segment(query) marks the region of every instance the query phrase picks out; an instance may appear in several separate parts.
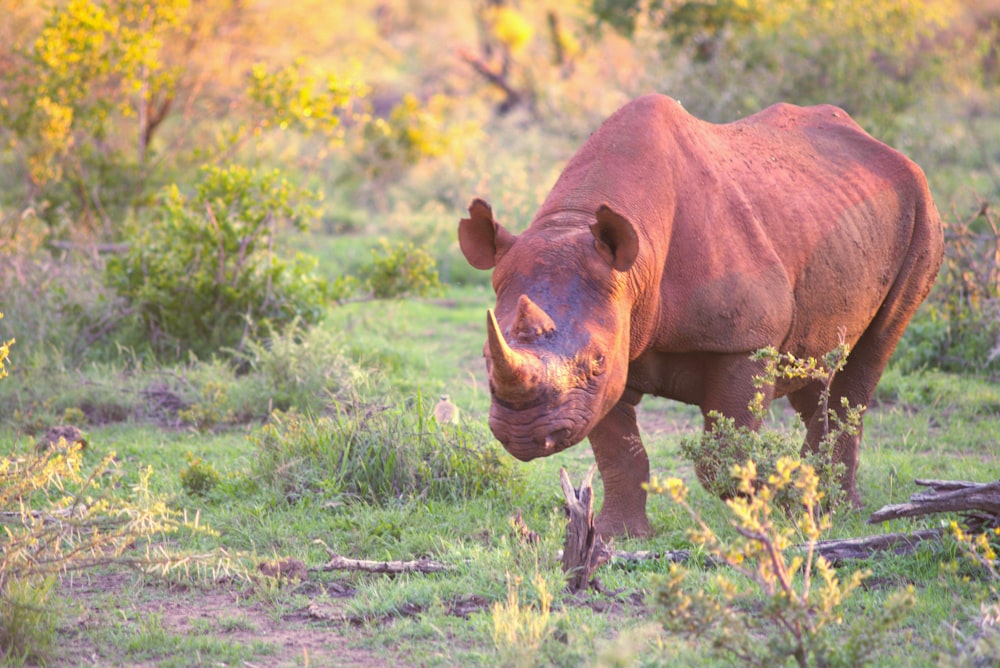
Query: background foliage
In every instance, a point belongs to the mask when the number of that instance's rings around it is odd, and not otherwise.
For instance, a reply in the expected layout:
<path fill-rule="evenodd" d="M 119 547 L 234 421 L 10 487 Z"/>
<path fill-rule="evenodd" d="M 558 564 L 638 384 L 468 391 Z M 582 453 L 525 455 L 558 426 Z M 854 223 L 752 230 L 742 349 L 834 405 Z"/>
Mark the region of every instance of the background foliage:
<path fill-rule="evenodd" d="M 377 615 L 397 615 L 387 647 L 403 636 L 448 639 L 442 654 L 457 663 L 622 664 L 644 650 L 663 662 L 705 659 L 698 649 L 665 642 L 662 629 L 631 628 L 612 643 L 621 623 L 560 600 L 555 552 L 562 526 L 544 469 L 515 467 L 484 429 L 488 391 L 482 381 L 482 311 L 491 303 L 488 274 L 470 269 L 457 248 L 455 226 L 473 196 L 486 197 L 509 229 L 523 230 L 574 149 L 623 102 L 652 90 L 672 95 L 696 116 L 722 124 L 780 101 L 840 104 L 876 137 L 905 152 L 924 168 L 946 225 L 947 253 L 938 283 L 905 335 L 866 419 L 868 481 L 877 502 L 899 501 L 901 483 L 919 473 L 976 477 L 995 464 L 996 373 L 1000 367 L 1000 236 L 993 211 L 1000 189 L 1000 55 L 1000 3 L 995 0 L 633 0 L 268 2 L 100 0 L 0 0 L 0 312 L 0 367 L 11 374 L 0 385 L 0 439 L 10 444 L 4 462 L 36 465 L 36 439 L 52 424 L 77 423 L 93 430 L 92 449 L 78 454 L 91 471 L 117 450 L 123 462 L 108 497 L 130 505 L 126 492 L 149 484 L 169 508 L 204 508 L 226 539 L 209 547 L 239 551 L 249 562 L 282 552 L 322 560 L 306 537 L 334 538 L 359 554 L 448 557 L 465 566 L 437 581 L 348 582 L 364 590 L 352 609 L 379 643 Z M 888 592 L 918 584 L 914 616 L 874 651 L 875 661 L 908 654 L 919 637 L 921 657 L 957 665 L 997 659 L 1000 641 L 985 628 L 996 587 L 980 589 L 968 570 L 940 571 L 935 553 L 880 567 L 845 616 L 883 608 Z M 646 421 L 662 465 L 685 471 L 680 422 L 700 423 L 698 415 L 662 416 L 654 406 Z M 0 616 L 45 608 L 58 584 L 47 575 L 0 597 Z M 55 629 L 36 614 L 3 641 L 26 657 L 29 636 L 45 661 Z M 686 518 L 660 505 L 657 548 L 687 547 Z M 429 398 L 448 393 L 464 414 L 454 429 L 431 422 Z M 445 613 L 473 591 L 486 598 L 485 615 L 462 626 Z M 648 589 L 649 565 L 608 571 L 609 587 Z M 254 662 L 251 656 L 167 647 L 155 656 Z M 735 443 L 770 451 L 800 441 L 730 433 Z M 709 573 L 693 569 L 689 585 L 722 600 Z M 832 531 L 873 531 L 850 513 L 835 520 Z M 968 652 L 943 626 L 957 617 L 971 635 Z M 260 580 L 251 594 L 266 599 L 277 585 Z M 536 534 L 508 519 L 515 504 Z M 403 621 L 398 616 L 415 609 L 440 616 Z M 736 614 L 766 603 L 739 597 Z M 715 523 L 725 519 L 702 497 Z M 156 465 L 146 480 L 131 474 Z"/>
<path fill-rule="evenodd" d="M 421 252 L 429 252 L 450 281 L 484 280 L 460 268 L 451 227 L 472 194 L 492 196 L 514 220 L 525 222 L 575 144 L 625 100 L 652 89 L 673 95 L 696 115 L 722 123 L 779 101 L 840 104 L 876 136 L 903 149 L 925 167 L 950 226 L 954 261 L 914 330 L 910 364 L 995 366 L 997 277 L 970 264 L 997 253 L 995 226 L 985 214 L 997 188 L 995 156 L 974 149 L 975 133 L 991 132 L 997 120 L 987 112 L 998 87 L 996 4 L 943 0 L 838 3 L 773 0 L 709 2 L 598 0 L 525 5 L 493 0 L 446 13 L 434 3 L 355 3 L 348 7 L 306 2 L 284 11 L 258 4 L 74 0 L 50 4 L 4 0 L 10 23 L 0 65 L 0 135 L 6 187 L 0 193 L 0 235 L 6 255 L 27 266 L 46 262 L 53 249 L 101 244 L 129 250 L 113 261 L 91 300 L 16 270 L 3 283 L 80 313 L 78 330 L 52 324 L 52 344 L 79 358 L 108 358 L 110 343 L 142 348 L 174 357 L 243 347 L 246 340 L 298 317 L 307 325 L 321 319 L 320 301 L 354 299 L 358 291 L 380 298 L 434 289 L 432 269 L 407 276 Z M 295 211 L 294 220 L 324 234 L 387 232 L 414 247 L 406 261 L 388 246 L 366 267 L 328 267 L 321 279 L 282 242 L 290 232 L 274 228 L 306 192 L 318 195 L 313 211 Z M 228 189 L 238 189 L 239 173 L 268 174 L 288 192 L 228 193 L 244 203 L 221 214 L 204 206 L 212 185 L 203 174 L 229 174 Z M 239 277 L 210 270 L 209 253 L 232 265 Z M 207 322 L 206 306 L 220 307 L 218 322 Z M 17 321 L 43 321 L 44 316 L 17 312 Z M 205 235 L 216 226 L 221 235 L 212 249 Z M 24 355 L 43 342 L 25 341 Z"/>

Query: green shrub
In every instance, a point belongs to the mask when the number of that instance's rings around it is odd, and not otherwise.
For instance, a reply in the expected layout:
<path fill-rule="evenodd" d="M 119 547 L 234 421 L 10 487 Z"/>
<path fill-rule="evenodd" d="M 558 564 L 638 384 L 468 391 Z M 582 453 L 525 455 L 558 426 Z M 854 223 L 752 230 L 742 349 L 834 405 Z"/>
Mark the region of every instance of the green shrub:
<path fill-rule="evenodd" d="M 711 431 L 700 436 L 684 438 L 681 443 L 681 452 L 693 462 L 699 478 L 707 491 L 722 498 L 730 498 L 738 493 L 738 481 L 728 474 L 733 468 L 749 460 L 754 462 L 764 478 L 774 473 L 778 462 L 785 458 L 798 458 L 804 440 L 801 436 L 763 429 L 756 431 L 744 426 L 737 427 L 734 420 L 715 412 L 710 414 L 715 420 Z M 847 361 L 849 346 L 843 342 L 820 360 L 813 358 L 802 359 L 769 347 L 756 352 L 752 357 L 764 363 L 763 372 L 753 380 L 756 387 L 772 386 L 781 379 L 806 379 L 823 384 L 817 414 L 827 416 L 827 425 L 817 451 L 804 453 L 805 460 L 819 475 L 821 489 L 830 507 L 838 505 L 844 498 L 839 482 L 844 466 L 831 463 L 833 449 L 841 435 L 858 433 L 865 407 L 852 407 L 843 399 L 842 416 L 828 405 L 829 391 L 835 375 Z M 763 393 L 758 392 L 749 407 L 759 420 L 764 420 Z M 791 499 L 781 498 L 782 505 L 787 505 Z"/>
<path fill-rule="evenodd" d="M 947 251 L 939 278 L 927 301 L 917 313 L 903 337 L 892 363 L 906 372 L 928 366 L 959 372 L 980 372 L 1000 370 L 1000 228 L 989 209 L 988 203 L 982 202 L 977 212 L 964 220 L 954 219 L 946 221 L 945 232 Z"/>
<path fill-rule="evenodd" d="M 191 496 L 203 496 L 211 491 L 219 484 L 221 477 L 219 473 L 212 465 L 193 455 L 189 452 L 185 455 L 188 465 L 180 471 L 179 476 L 183 487 Z"/>
<path fill-rule="evenodd" d="M 433 257 L 424 250 L 409 244 L 400 243 L 393 246 L 383 240 L 381 250 L 372 249 L 372 262 L 363 267 L 360 272 L 374 297 L 384 299 L 400 297 L 410 295 L 424 296 L 440 290 L 441 286 Z"/>
<path fill-rule="evenodd" d="M 354 499 L 378 505 L 394 499 L 421 496 L 447 499 L 471 497 L 494 491 L 509 491 L 519 479 L 511 463 L 493 440 L 458 427 L 440 429 L 426 419 L 419 401 L 416 407 L 391 406 L 376 404 L 339 404 L 334 416 L 307 417 L 294 413 L 274 412 L 271 422 L 253 433 L 250 438 L 257 450 L 254 477 L 272 486 L 289 502 L 296 502 L 306 497 Z"/>
<path fill-rule="evenodd" d="M 176 186 L 167 189 L 154 219 L 132 242 L 128 253 L 107 263 L 107 282 L 126 303 L 133 322 L 156 353 L 182 359 L 189 351 L 203 358 L 228 348 L 239 351 L 268 328 L 273 331 L 296 320 L 312 325 L 321 318 L 326 297 L 325 283 L 312 275 L 316 263 L 299 256 L 290 262 L 278 258 L 275 247 L 280 222 L 289 221 L 299 225 L 308 208 L 301 203 L 311 194 L 292 186 L 276 172 L 263 174 L 234 165 L 227 169 L 205 168 L 194 196 L 184 196 Z"/>

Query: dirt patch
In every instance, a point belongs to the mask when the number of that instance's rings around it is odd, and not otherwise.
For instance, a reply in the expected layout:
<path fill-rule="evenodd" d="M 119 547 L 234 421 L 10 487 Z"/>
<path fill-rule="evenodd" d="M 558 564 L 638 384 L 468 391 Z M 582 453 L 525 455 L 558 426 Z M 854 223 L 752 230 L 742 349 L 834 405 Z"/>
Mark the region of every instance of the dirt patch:
<path fill-rule="evenodd" d="M 271 648 L 243 660 L 240 665 L 284 668 L 295 666 L 333 666 L 351 668 L 391 665 L 408 666 L 405 656 L 390 657 L 358 646 L 367 626 L 391 624 L 398 618 L 421 615 L 424 611 L 419 605 L 404 604 L 390 616 L 375 618 L 350 615 L 347 605 L 355 591 L 332 582 L 303 582 L 296 591 L 306 603 L 288 609 L 253 600 L 235 586 L 191 586 L 144 580 L 130 572 L 118 573 L 78 575 L 60 582 L 57 595 L 67 602 L 68 613 L 59 630 L 58 647 L 47 662 L 48 666 L 104 666 L 125 665 L 146 668 L 164 664 L 181 665 L 188 659 L 202 665 L 230 665 L 224 661 L 203 657 L 194 649 L 170 650 L 179 643 L 143 639 L 150 628 L 157 629 L 156 635 L 182 639 L 210 636 L 216 643 L 245 648 L 265 644 Z M 569 597 L 562 605 L 592 608 L 596 613 L 618 617 L 632 617 L 648 614 L 644 593 L 631 591 L 605 591 L 601 588 Z M 482 596 L 470 594 L 445 603 L 446 614 L 463 619 L 488 609 L 492 603 Z M 130 653 L 129 645 L 141 648 Z"/>
<path fill-rule="evenodd" d="M 245 665 L 288 666 L 330 666 L 363 667 L 384 665 L 386 658 L 353 646 L 357 637 L 349 622 L 334 624 L 328 619 L 320 623 L 307 609 L 280 613 L 259 603 L 248 600 L 245 593 L 225 586 L 201 587 L 141 583 L 133 573 L 119 574 L 90 574 L 66 579 L 59 585 L 59 596 L 70 603 L 75 614 L 61 631 L 57 655 L 47 663 L 51 666 L 108 665 L 158 665 L 159 661 L 137 662 L 124 654 L 124 650 L 99 642 L 96 630 L 108 624 L 121 623 L 134 624 L 137 634 L 143 623 L 155 618 L 165 635 L 182 637 L 208 635 L 236 646 L 248 647 L 258 642 L 274 647 L 272 652 L 255 656 Z M 331 618 L 342 616 L 345 599 L 326 598 L 323 606 Z"/>

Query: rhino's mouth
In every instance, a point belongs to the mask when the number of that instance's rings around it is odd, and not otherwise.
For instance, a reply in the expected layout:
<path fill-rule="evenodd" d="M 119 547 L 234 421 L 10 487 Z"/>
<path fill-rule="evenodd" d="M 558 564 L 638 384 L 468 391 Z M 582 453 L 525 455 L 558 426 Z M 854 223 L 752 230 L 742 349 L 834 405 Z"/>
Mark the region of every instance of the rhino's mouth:
<path fill-rule="evenodd" d="M 555 454 L 583 440 L 586 436 L 589 424 L 587 417 L 581 412 L 574 411 L 570 413 L 560 409 L 535 411 L 515 410 L 507 409 L 495 402 L 491 408 L 489 422 L 492 433 L 508 452 L 521 461 L 526 461 Z M 554 411 L 559 411 L 559 418 L 554 415 Z"/>

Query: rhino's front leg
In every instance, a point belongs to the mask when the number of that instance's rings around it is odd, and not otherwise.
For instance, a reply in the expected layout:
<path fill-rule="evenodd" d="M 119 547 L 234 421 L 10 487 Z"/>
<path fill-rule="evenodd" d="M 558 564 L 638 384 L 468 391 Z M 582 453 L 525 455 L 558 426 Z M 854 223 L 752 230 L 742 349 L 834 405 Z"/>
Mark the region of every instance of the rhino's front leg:
<path fill-rule="evenodd" d="M 596 528 L 602 536 L 609 537 L 626 534 L 635 537 L 651 535 L 652 531 L 645 510 L 647 495 L 644 485 L 649 479 L 649 461 L 639 435 L 634 405 L 621 401 L 609 413 L 588 435 L 603 482 L 604 498 L 602 507 L 595 521 Z"/>

